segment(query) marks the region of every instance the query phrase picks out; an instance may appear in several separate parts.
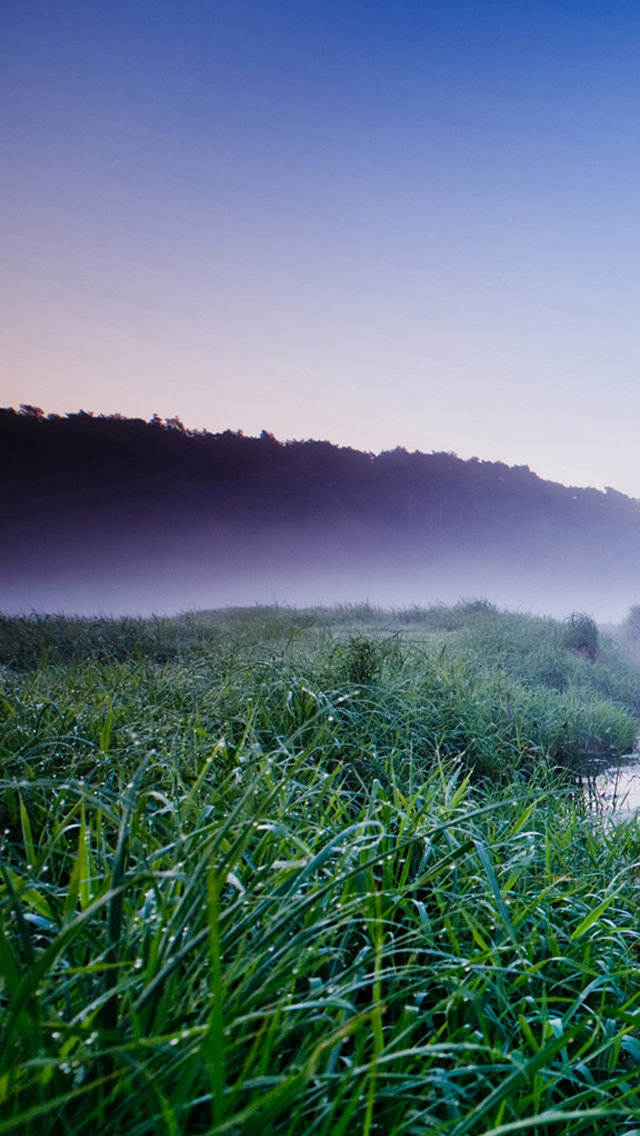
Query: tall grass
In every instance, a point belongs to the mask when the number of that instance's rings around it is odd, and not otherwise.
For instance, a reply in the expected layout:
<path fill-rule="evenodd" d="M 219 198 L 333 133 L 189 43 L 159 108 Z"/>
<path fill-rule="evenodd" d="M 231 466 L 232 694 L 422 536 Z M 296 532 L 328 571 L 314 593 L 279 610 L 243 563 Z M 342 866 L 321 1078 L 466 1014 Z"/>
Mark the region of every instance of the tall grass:
<path fill-rule="evenodd" d="M 630 711 L 574 680 L 562 691 L 478 657 L 460 625 L 445 642 L 429 627 L 423 642 L 407 645 L 390 618 L 374 627 L 345 619 L 250 631 L 252 615 L 233 639 L 223 628 L 204 650 L 183 634 L 183 654 L 164 662 L 141 650 L 107 663 L 91 654 L 6 676 L 0 710 L 3 842 L 0 869 L 0 1132 L 144 1133 L 420 1134 L 627 1133 L 640 1129 L 640 929 L 637 918 L 640 836 L 637 826 L 606 828 L 590 815 L 570 780 L 563 783 L 548 741 L 570 716 L 577 747 L 603 729 L 620 742 Z"/>

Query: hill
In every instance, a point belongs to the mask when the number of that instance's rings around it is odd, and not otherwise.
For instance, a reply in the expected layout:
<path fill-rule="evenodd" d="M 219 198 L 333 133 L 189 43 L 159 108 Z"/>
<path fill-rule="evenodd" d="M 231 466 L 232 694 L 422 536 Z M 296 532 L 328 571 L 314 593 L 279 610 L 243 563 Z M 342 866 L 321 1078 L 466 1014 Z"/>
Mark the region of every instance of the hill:
<path fill-rule="evenodd" d="M 540 478 L 527 467 L 398 449 L 374 455 L 316 440 L 282 442 L 267 433 L 248 438 L 240 432 L 191 432 L 179 422 L 96 416 L 83 411 L 61 417 L 28 407 L 0 410 L 0 472 L 4 489 L 0 510 L 5 549 L 0 570 L 0 606 L 5 610 L 149 611 L 278 600 L 295 603 L 357 600 L 401 604 L 456 600 L 461 595 L 483 594 L 501 603 L 557 612 L 583 605 L 609 617 L 620 614 L 635 601 L 640 538 L 640 502 L 615 491 L 566 487 Z"/>

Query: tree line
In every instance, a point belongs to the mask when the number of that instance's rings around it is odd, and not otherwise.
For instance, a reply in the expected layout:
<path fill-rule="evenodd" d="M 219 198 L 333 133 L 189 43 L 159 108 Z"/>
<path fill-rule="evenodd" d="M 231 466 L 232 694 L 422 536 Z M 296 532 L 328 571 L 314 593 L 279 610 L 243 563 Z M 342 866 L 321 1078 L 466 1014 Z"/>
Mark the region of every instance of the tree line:
<path fill-rule="evenodd" d="M 537 539 L 580 542 L 587 549 L 605 540 L 640 541 L 640 502 L 613 490 L 568 487 L 540 478 L 526 466 L 511 467 L 499 461 L 464 460 L 449 452 L 409 452 L 401 447 L 375 454 L 316 440 L 281 441 L 265 431 L 255 438 L 229 429 L 216 433 L 186 429 L 179 419 L 144 419 L 79 411 L 65 415 L 45 414 L 39 407 L 0 408 L 0 472 L 5 490 L 2 514 L 5 524 L 25 515 L 42 516 L 55 510 L 70 514 L 108 508 L 135 509 L 140 518 L 146 508 L 169 523 L 210 516 L 231 523 L 256 525 L 349 523 L 354 520 L 388 529 L 409 542 L 476 544 L 510 536 L 534 547 Z"/>

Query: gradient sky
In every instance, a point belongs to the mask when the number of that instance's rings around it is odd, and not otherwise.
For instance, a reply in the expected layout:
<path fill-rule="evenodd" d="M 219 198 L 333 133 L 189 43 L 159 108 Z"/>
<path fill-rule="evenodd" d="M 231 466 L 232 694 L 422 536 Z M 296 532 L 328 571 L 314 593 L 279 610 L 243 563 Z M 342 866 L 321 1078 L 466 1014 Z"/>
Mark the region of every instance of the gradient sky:
<path fill-rule="evenodd" d="M 374 451 L 399 446 L 528 464 L 541 475 L 572 484 L 610 485 L 640 498 L 640 4 L 635 0 L 172 0 L 4 0 L 0 17 L 0 187 L 2 242 L 0 405 L 33 403 L 47 410 L 178 416 L 190 427 L 274 432 L 279 438 L 321 438 Z"/>

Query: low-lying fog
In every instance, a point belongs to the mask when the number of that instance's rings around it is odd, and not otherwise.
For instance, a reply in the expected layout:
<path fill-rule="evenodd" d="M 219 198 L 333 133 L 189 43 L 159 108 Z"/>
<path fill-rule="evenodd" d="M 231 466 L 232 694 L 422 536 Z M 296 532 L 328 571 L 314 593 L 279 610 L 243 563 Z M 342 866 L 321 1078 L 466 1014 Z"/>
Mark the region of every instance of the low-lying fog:
<path fill-rule="evenodd" d="M 607 562 L 606 556 L 566 559 L 566 555 L 515 549 L 508 559 L 488 550 L 471 557 L 466 550 L 439 552 L 431 548 L 397 549 L 393 541 L 381 541 L 379 533 L 344 531 L 330 534 L 289 529 L 264 535 L 190 532 L 171 542 L 158 533 L 83 544 L 69 536 L 62 546 L 40 543 L 6 561 L 0 569 L 0 610 L 9 615 L 33 612 L 123 615 L 173 614 L 187 610 L 276 603 L 297 606 L 367 603 L 399 609 L 413 605 L 452 604 L 463 598 L 484 598 L 504 607 L 562 617 L 575 610 L 585 610 L 601 621 L 618 622 L 640 598 L 640 576 L 628 565 Z"/>
<path fill-rule="evenodd" d="M 281 443 L 267 433 L 253 439 L 238 433 L 192 434 L 170 423 L 79 414 L 48 418 L 28 406 L 21 413 L 0 409 L 0 463 L 4 493 L 0 498 L 0 611 L 99 614 L 167 614 L 202 608 L 278 603 L 298 606 L 363 603 L 398 608 L 456 602 L 461 598 L 486 598 L 499 606 L 559 615 L 583 609 L 602 621 L 619 621 L 640 598 L 640 503 L 612 490 L 570 488 L 542 480 L 525 466 L 509 467 L 500 462 L 464 461 L 449 453 L 411 454 L 399 449 L 374 456 L 316 441 Z"/>

